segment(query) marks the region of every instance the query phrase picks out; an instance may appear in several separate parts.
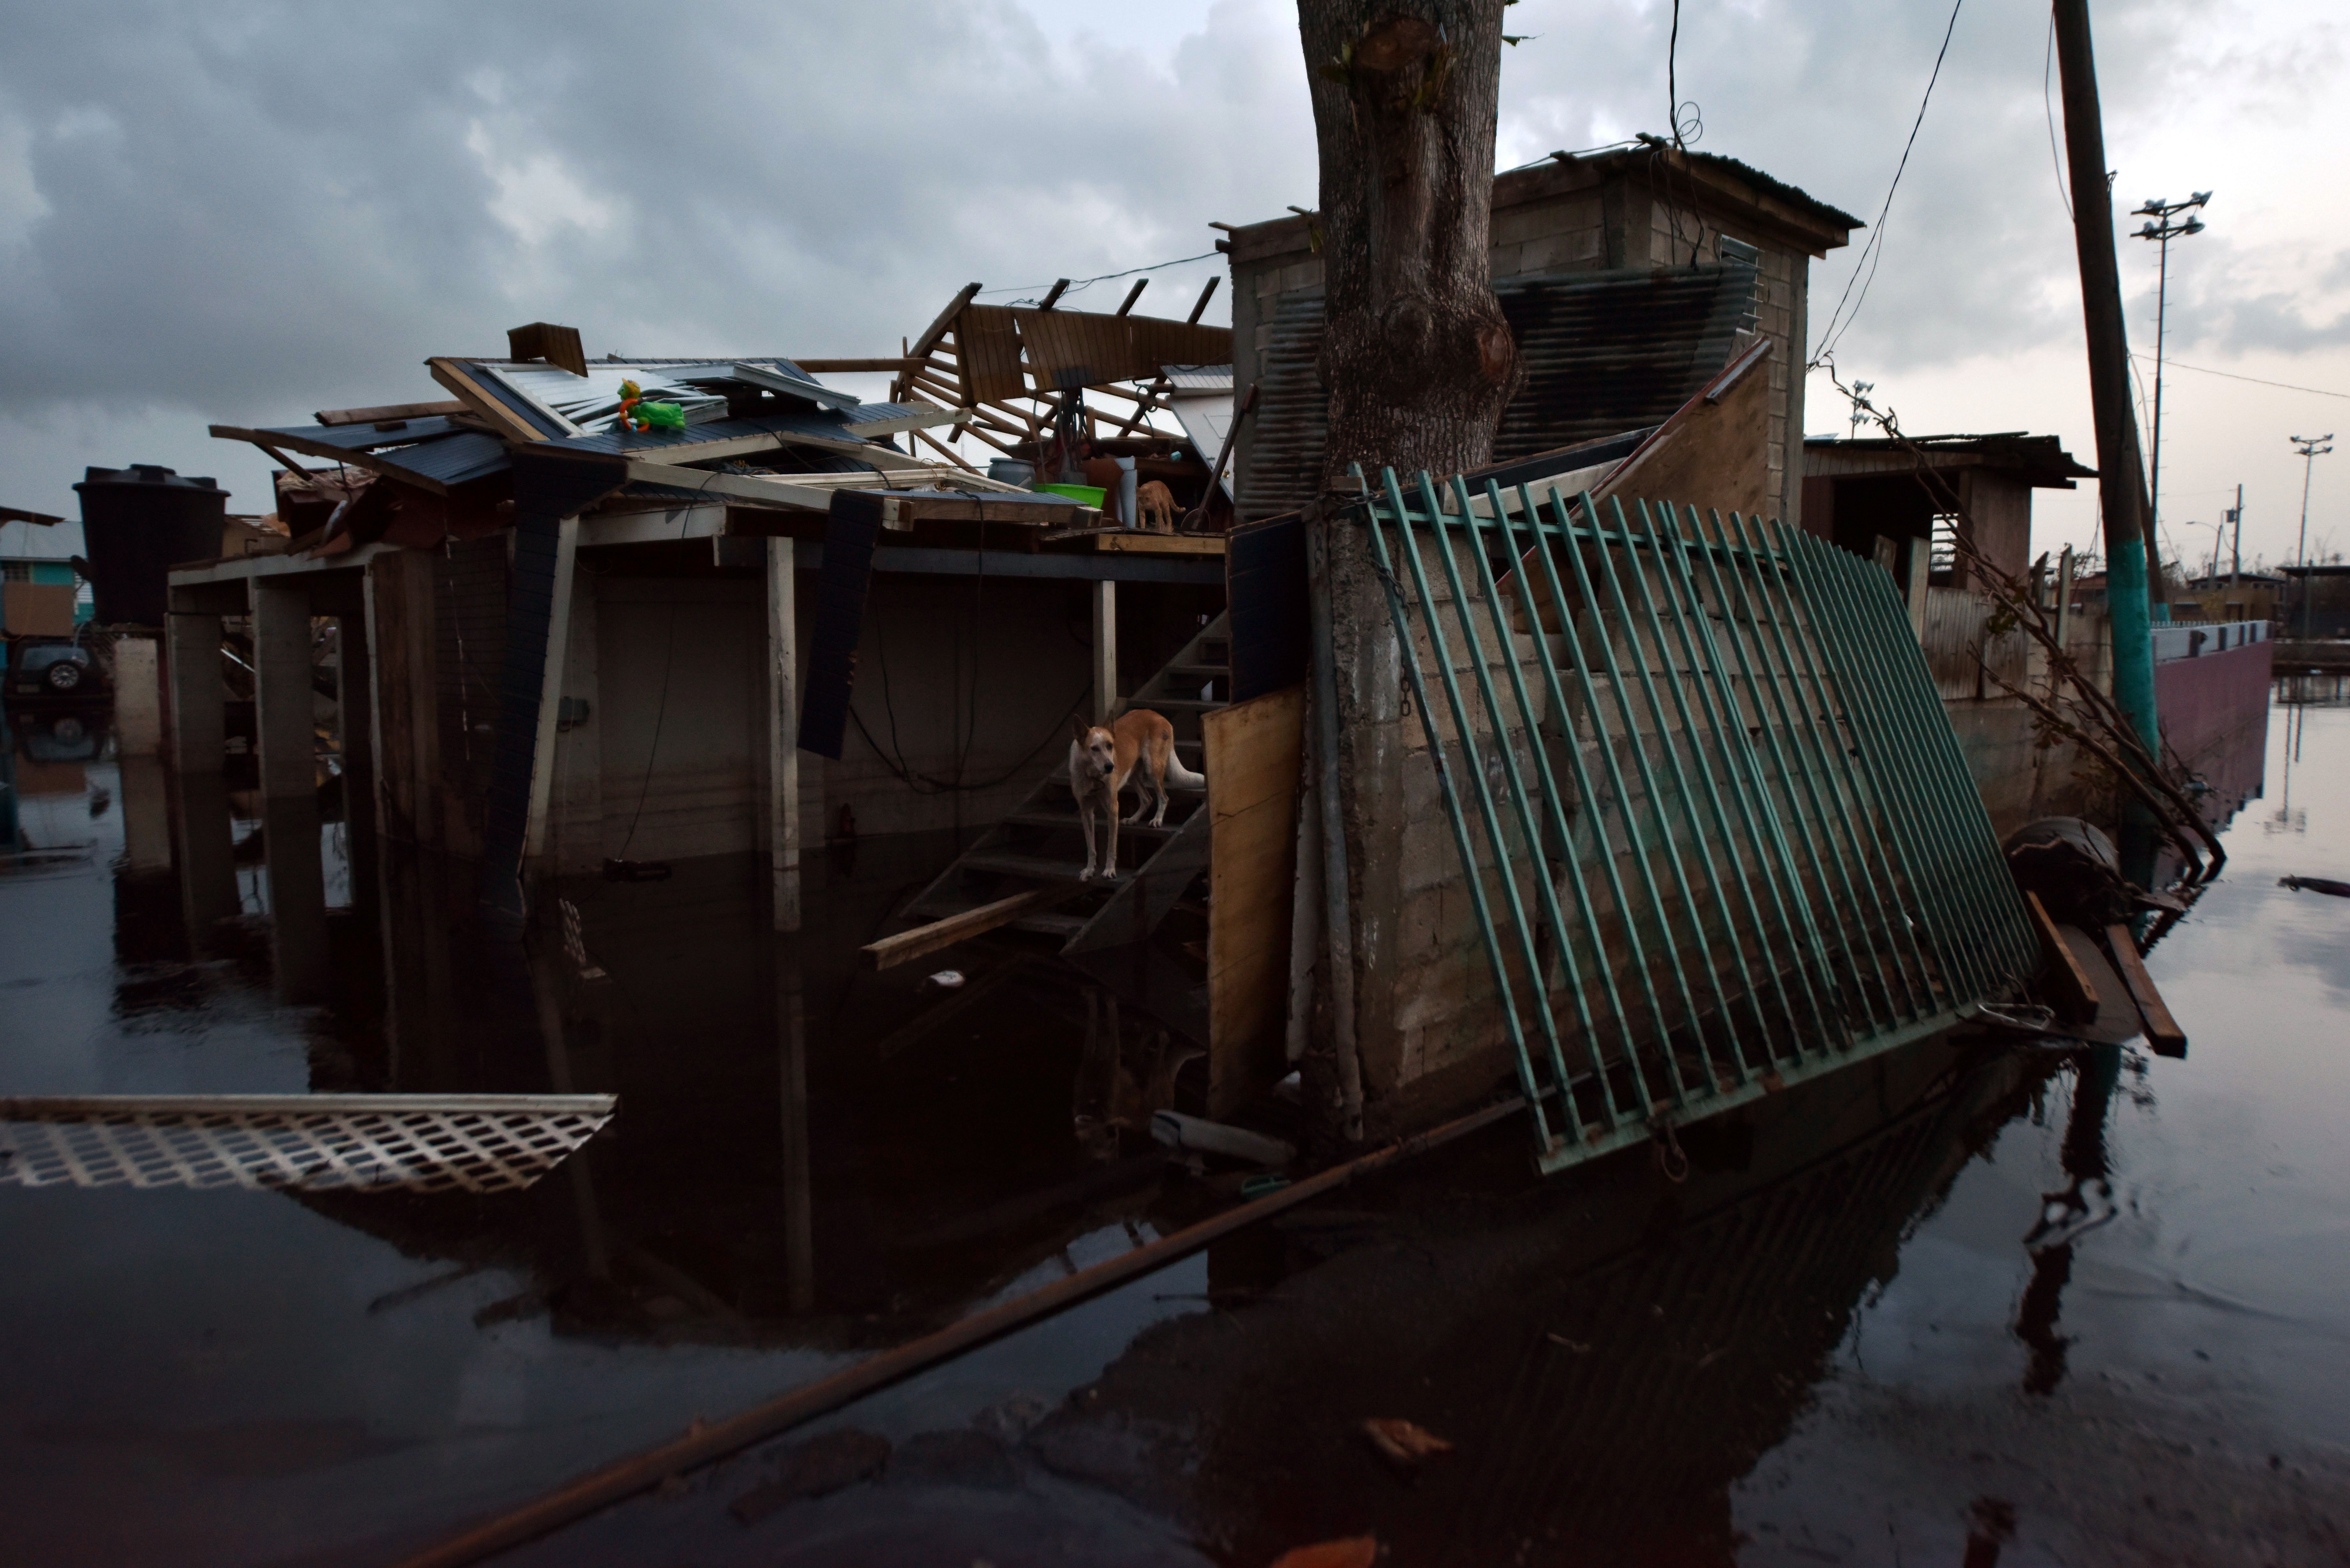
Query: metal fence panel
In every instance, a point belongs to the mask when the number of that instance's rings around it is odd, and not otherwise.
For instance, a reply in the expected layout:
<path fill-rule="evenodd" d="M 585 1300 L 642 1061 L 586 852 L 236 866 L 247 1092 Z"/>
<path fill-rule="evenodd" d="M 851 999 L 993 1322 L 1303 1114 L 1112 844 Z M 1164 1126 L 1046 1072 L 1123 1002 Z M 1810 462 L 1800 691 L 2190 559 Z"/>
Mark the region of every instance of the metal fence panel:
<path fill-rule="evenodd" d="M 1383 587 L 1413 709 L 1419 714 L 1545 1170 L 1557 1168 L 1948 1027 L 1965 1005 L 2005 991 L 2029 972 L 2037 950 L 1902 603 L 1881 568 L 1786 526 L 1675 506 L 1471 487 L 1386 472 L 1363 503 L 1364 545 Z"/>

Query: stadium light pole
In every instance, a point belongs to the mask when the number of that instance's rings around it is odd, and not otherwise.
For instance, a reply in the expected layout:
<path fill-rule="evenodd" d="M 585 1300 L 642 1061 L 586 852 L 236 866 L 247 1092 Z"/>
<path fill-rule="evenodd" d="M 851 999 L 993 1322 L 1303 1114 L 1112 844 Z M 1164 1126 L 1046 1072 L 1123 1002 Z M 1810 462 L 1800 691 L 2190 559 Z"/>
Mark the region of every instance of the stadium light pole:
<path fill-rule="evenodd" d="M 2172 239 L 2201 232 L 2205 226 L 2197 217 L 2188 216 L 2183 223 L 2177 222 L 2178 216 L 2205 207 L 2212 192 L 2194 192 L 2188 201 L 2172 204 L 2158 197 L 2149 199 L 2132 213 L 2149 219 L 2136 234 L 2138 238 L 2158 242 L 2160 254 L 2158 306 L 2158 346 L 2151 441 L 2147 538 L 2151 541 L 2158 539 L 2162 390 L 2167 310 L 2168 245 Z"/>
<path fill-rule="evenodd" d="M 2314 456 L 2332 452 L 2334 435 L 2330 432 L 2318 438 L 2290 437 L 2298 453 L 2304 458 L 2304 490 L 2296 556 L 2302 570 L 2300 595 L 2302 601 L 2303 641 L 2308 640 L 2311 583 L 2306 548 L 2306 537 L 2309 501 Z"/>

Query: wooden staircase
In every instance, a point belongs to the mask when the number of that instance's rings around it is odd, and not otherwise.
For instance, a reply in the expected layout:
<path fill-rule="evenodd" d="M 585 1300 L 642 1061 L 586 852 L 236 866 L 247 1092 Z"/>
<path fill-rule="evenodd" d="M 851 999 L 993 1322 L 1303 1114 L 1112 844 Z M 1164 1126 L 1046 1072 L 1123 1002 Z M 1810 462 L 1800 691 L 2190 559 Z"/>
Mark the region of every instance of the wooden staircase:
<path fill-rule="evenodd" d="M 1063 938 L 1062 952 L 1070 956 L 1144 941 L 1172 909 L 1209 860 L 1209 819 L 1203 793 L 1170 784 L 1166 826 L 1120 825 L 1117 878 L 1087 883 L 1065 901 L 1014 921 L 1014 928 Z M 905 915 L 925 920 L 940 919 L 1029 890 L 1076 885 L 1086 857 L 1080 818 L 1068 787 L 1066 747 L 1055 749 L 1050 770 L 1016 809 L 986 831 L 907 907 Z M 1159 711 L 1174 725 L 1177 756 L 1194 773 L 1204 772 L 1201 718 L 1230 701 L 1229 634 L 1226 616 L 1218 615 L 1113 713 L 1141 707 Z M 1136 798 L 1131 784 L 1121 803 Z"/>

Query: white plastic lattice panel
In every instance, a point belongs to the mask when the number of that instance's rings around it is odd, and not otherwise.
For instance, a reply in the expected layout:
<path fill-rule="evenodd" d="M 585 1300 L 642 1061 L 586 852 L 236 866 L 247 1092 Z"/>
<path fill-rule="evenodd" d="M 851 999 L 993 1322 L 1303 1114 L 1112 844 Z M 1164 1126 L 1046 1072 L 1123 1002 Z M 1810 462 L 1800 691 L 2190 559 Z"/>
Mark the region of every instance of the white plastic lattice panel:
<path fill-rule="evenodd" d="M 26 1186 L 348 1189 L 489 1192 L 528 1188 L 597 1133 L 617 1111 L 611 1096 L 128 1096 L 0 1099 L 0 1181 Z"/>

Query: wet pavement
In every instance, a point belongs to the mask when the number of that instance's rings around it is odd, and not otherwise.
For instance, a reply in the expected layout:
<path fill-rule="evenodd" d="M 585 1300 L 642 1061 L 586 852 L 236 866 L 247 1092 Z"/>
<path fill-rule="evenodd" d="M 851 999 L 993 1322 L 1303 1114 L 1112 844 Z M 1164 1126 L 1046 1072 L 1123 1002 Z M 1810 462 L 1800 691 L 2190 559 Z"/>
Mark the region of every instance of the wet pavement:
<path fill-rule="evenodd" d="M 2229 870 L 2148 958 L 2192 1044 L 2184 1062 L 2125 1048 L 2079 1058 L 1950 1041 L 1897 1053 L 1689 1135 L 1683 1180 L 1639 1152 L 1540 1181 L 1515 1124 L 1351 1189 L 503 1559 L 519 1563 L 1266 1563 L 1298 1543 L 1371 1532 L 1396 1563 L 2338 1563 L 2350 1559 L 2350 901 L 2279 888 L 2281 876 L 2350 877 L 2350 707 L 2272 723 L 2266 792 L 2228 826 Z M 805 939 L 763 938 L 754 867 L 684 862 L 666 882 L 568 886 L 579 941 L 501 942 L 465 921 L 471 881 L 429 863 L 351 856 L 328 823 L 330 999 L 322 1008 L 279 1004 L 253 822 L 237 825 L 239 918 L 192 932 L 169 852 L 169 781 L 52 715 L 11 715 L 23 835 L 65 854 L 0 875 L 0 1092 L 612 1090 L 623 1111 L 585 1153 L 527 1192 L 493 1197 L 0 1188 L 0 1333 L 16 1355 L 0 1398 L 0 1526 L 10 1563 L 390 1563 L 474 1518 L 1191 1222 L 1231 1196 L 1159 1163 L 1136 1125 L 1155 1104 L 1195 1108 L 1203 1063 L 1130 1001 L 1007 940 L 942 953 L 976 1001 L 902 972 L 860 973 L 854 952 L 949 846 L 878 839 L 827 861 Z M 1367 1417 L 1409 1418 L 1455 1447 L 1400 1471 L 1360 1434 Z"/>

